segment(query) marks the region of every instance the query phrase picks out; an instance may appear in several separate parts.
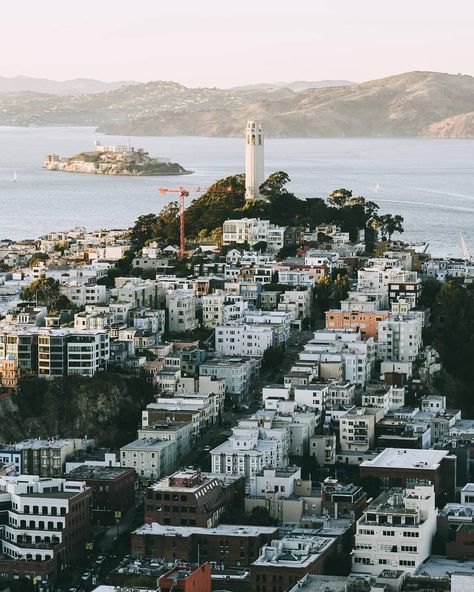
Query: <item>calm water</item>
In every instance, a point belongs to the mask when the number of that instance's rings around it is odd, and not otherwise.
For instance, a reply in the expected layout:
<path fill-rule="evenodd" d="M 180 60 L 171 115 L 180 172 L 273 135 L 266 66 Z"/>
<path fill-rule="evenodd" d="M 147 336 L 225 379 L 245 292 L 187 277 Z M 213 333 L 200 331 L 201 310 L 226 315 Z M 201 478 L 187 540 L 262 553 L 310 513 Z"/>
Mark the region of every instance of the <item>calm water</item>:
<path fill-rule="evenodd" d="M 193 175 L 182 177 L 146 177 L 138 178 L 93 176 L 46 171 L 42 169 L 43 155 L 52 152 L 65 156 L 92 149 L 95 139 L 107 143 L 127 143 L 129 138 L 99 135 L 91 128 L 5 128 L 0 128 L 0 238 L 32 238 L 47 232 L 82 225 L 89 229 L 128 226 L 141 214 L 159 210 L 169 199 L 158 194 L 155 188 L 163 186 L 169 187 L 207 185 L 222 177 L 244 171 L 244 141 L 239 139 L 146 137 L 129 139 L 133 145 L 146 148 L 151 155 L 168 157 L 195 171 Z M 378 202 L 383 212 L 401 213 L 405 218 L 405 237 L 410 240 L 427 240 L 432 253 L 460 255 L 459 231 L 463 231 L 474 252 L 474 140 L 328 139 L 266 140 L 266 173 L 284 169 L 292 179 L 291 188 L 297 195 L 305 197 L 325 197 L 334 188 L 345 187 Z M 18 181 L 11 182 L 16 169 Z"/>

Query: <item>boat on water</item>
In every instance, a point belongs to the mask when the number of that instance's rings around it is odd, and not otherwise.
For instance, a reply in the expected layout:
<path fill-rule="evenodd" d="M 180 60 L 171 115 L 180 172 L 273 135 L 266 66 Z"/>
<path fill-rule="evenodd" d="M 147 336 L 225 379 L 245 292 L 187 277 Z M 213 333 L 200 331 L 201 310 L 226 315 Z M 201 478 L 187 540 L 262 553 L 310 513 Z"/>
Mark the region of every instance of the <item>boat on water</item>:
<path fill-rule="evenodd" d="M 15 169 L 13 176 L 12 181 L 13 182 L 17 182 L 17 173 Z"/>

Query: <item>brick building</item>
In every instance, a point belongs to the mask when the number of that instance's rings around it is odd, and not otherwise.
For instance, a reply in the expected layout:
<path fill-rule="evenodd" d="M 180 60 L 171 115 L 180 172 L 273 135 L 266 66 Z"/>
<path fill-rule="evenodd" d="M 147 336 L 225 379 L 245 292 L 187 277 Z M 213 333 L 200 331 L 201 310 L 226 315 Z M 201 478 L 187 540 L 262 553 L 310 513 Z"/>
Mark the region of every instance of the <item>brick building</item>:
<path fill-rule="evenodd" d="M 210 527 L 217 526 L 219 519 L 225 508 L 225 496 L 218 479 L 203 476 L 199 470 L 185 469 L 176 472 L 147 488 L 145 496 L 145 523 L 150 524 L 154 522 L 164 525 Z"/>
<path fill-rule="evenodd" d="M 161 558 L 167 561 L 185 561 L 196 562 L 199 556 L 199 561 L 214 561 L 226 567 L 241 566 L 248 566 L 257 559 L 261 547 L 277 537 L 278 529 L 274 527 L 242 526 L 236 525 L 221 525 L 214 528 L 165 526 L 154 523 L 144 525 L 131 534 L 131 552 L 133 557 L 152 557 Z"/>
<path fill-rule="evenodd" d="M 361 515 L 367 504 L 367 495 L 360 485 L 338 483 L 338 480 L 329 477 L 324 480 L 321 490 L 321 510 L 327 512 L 329 516 L 340 517 L 354 515 L 357 519 Z"/>
<path fill-rule="evenodd" d="M 117 517 L 116 511 L 123 514 L 134 505 L 135 497 L 135 470 L 131 468 L 83 465 L 71 471 L 68 475 L 69 479 L 84 481 L 92 489 L 91 512 L 91 519 L 93 524 L 102 525 L 113 525 Z"/>
<path fill-rule="evenodd" d="M 195 565 L 182 565 L 173 567 L 166 573 L 161 576 L 158 581 L 158 587 L 161 592 L 211 592 L 211 568 L 208 561 L 199 566 Z"/>
<path fill-rule="evenodd" d="M 456 465 L 457 459 L 446 450 L 426 450 L 391 448 L 387 448 L 373 459 L 364 461 L 360 465 L 360 472 L 361 484 L 370 496 L 374 496 L 391 487 L 408 488 L 418 485 L 433 484 L 438 505 L 443 505 L 448 501 L 454 501 L 456 488 Z"/>
<path fill-rule="evenodd" d="M 325 312 L 325 329 L 352 329 L 360 331 L 362 339 L 365 340 L 371 337 L 376 340 L 378 335 L 378 322 L 387 318 L 391 314 L 387 311 L 378 311 L 370 312 L 353 310 L 353 311 L 332 309 Z"/>
<path fill-rule="evenodd" d="M 279 540 L 275 540 L 263 547 L 257 560 L 253 562 L 250 569 L 251 573 L 251 590 L 257 592 L 286 592 L 307 574 L 324 574 L 326 561 L 336 551 L 336 539 L 307 535 L 302 535 L 292 535 Z"/>

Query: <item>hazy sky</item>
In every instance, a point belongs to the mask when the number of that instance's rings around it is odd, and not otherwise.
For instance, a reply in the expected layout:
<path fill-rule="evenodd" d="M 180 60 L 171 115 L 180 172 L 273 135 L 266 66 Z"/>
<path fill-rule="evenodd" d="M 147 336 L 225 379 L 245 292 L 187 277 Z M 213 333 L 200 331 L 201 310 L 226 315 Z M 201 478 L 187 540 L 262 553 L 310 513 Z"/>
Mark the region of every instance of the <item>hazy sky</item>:
<path fill-rule="evenodd" d="M 336 0 L 157 0 L 17 0 L 2 2 L 0 6 L 0 75 L 13 76 L 20 74 L 58 79 L 88 77 L 109 80 L 175 80 L 188 85 L 227 86 L 264 81 L 293 80 L 346 79 L 360 81 L 416 69 L 474 74 L 474 4 L 473 0 Z"/>

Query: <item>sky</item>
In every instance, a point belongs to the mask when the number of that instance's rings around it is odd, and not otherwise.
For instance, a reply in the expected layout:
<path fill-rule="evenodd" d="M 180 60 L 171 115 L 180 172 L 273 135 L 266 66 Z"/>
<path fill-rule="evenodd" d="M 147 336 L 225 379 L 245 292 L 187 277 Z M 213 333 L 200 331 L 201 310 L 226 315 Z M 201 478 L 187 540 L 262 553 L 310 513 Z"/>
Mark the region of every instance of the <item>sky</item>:
<path fill-rule="evenodd" d="M 474 21 L 474 2 L 470 0 L 402 0 L 393 3 L 386 0 L 166 0 L 46 0 L 2 1 L 0 8 L 0 76 L 23 75 L 61 80 L 80 77 L 108 80 L 174 80 L 190 86 L 230 86 L 263 82 L 303 80 L 344 79 L 360 82 L 412 70 L 430 70 L 454 73 L 474 74 L 474 47 L 472 32 Z"/>

